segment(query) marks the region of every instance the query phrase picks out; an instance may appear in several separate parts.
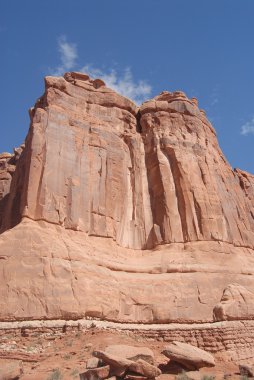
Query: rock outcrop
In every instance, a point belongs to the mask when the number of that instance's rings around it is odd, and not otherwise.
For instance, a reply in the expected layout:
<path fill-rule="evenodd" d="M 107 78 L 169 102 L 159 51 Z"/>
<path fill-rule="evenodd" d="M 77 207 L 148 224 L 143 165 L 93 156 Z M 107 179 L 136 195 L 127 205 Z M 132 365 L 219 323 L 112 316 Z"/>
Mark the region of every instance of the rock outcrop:
<path fill-rule="evenodd" d="M 162 353 L 172 361 L 179 363 L 189 370 L 194 370 L 199 369 L 203 367 L 211 367 L 215 366 L 215 362 L 213 356 L 209 353 L 205 351 L 191 345 L 185 343 L 174 341 L 170 345 L 166 346 Z"/>
<path fill-rule="evenodd" d="M 125 345 L 123 355 L 120 350 L 117 355 L 110 352 L 105 351 L 94 351 L 93 355 L 98 358 L 104 363 L 110 366 L 111 370 L 111 375 L 116 376 L 122 378 L 126 378 L 125 376 L 129 372 L 135 375 L 141 375 L 148 379 L 153 379 L 161 374 L 161 370 L 157 367 L 148 361 L 138 357 L 144 351 L 149 351 L 149 359 L 153 358 L 153 354 L 150 349 L 134 348 L 134 351 L 138 352 L 138 355 L 132 359 L 127 359 L 126 356 L 129 356 L 128 349 Z M 115 351 L 114 347 L 113 349 L 107 351 Z"/>
<path fill-rule="evenodd" d="M 123 345 L 111 345 L 107 347 L 106 346 L 105 353 L 107 354 L 114 355 L 118 355 L 120 354 L 122 358 L 128 359 L 134 361 L 138 361 L 136 360 L 140 359 L 144 360 L 150 364 L 154 364 L 154 355 L 152 350 L 146 347 L 142 347 L 130 346 L 122 344 Z"/>
<path fill-rule="evenodd" d="M 227 311 L 219 312 L 218 304 L 225 288 L 237 282 L 249 294 L 254 294 L 254 176 L 239 170 L 232 170 L 219 148 L 215 132 L 195 99 L 188 99 L 183 92 L 165 92 L 139 106 L 110 89 L 100 80 L 91 80 L 86 74 L 68 73 L 63 77 L 46 77 L 44 94 L 30 111 L 31 122 L 25 145 L 16 163 L 12 164 L 13 156 L 1 156 L 0 189 L 0 276 L 1 280 L 0 299 L 0 317 L 1 321 L 31 319 L 74 319 L 90 317 L 122 322 L 155 323 L 200 323 L 226 319 L 253 319 L 254 309 L 246 307 L 244 313 L 239 312 L 239 302 L 231 302 L 230 317 L 225 318 Z"/>
<path fill-rule="evenodd" d="M 219 321 L 224 320 L 238 320 L 236 319 L 242 320 L 247 319 L 251 316 L 254 316 L 254 293 L 251 292 L 244 287 L 237 284 L 230 284 L 224 291 L 221 299 L 219 304 L 215 306 L 214 311 L 214 319 Z"/>
<path fill-rule="evenodd" d="M 16 165 L 24 148 L 24 145 L 21 145 L 19 148 L 15 148 L 13 154 L 7 153 L 7 152 L 0 154 L 0 231 L 1 229 L 1 225 L 4 217 L 3 212 L 5 206 L 10 192 L 10 188 L 12 180 L 12 177 L 16 169 Z"/>

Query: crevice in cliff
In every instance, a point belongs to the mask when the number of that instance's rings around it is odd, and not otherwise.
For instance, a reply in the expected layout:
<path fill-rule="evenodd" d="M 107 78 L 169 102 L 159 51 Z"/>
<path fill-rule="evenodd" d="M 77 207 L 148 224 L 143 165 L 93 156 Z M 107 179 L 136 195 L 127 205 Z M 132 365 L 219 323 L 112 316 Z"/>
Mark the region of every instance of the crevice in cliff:
<path fill-rule="evenodd" d="M 135 159 L 133 151 L 133 147 L 131 139 L 128 135 L 125 135 L 124 137 L 124 141 L 128 147 L 130 155 L 131 165 L 132 166 L 127 169 L 129 169 L 130 177 L 130 181 L 132 196 L 132 220 L 135 220 L 136 212 L 136 204 L 135 177 Z"/>
<path fill-rule="evenodd" d="M 0 228 L 0 233 L 12 228 L 21 222 L 22 218 L 21 211 L 21 206 L 22 198 L 23 194 L 24 180 L 26 169 L 26 162 L 25 158 L 26 152 L 25 148 L 20 154 L 16 164 L 16 168 L 11 181 L 10 190 L 6 197 L 2 199 L 3 204 L 2 215 L 2 220 Z"/>
<path fill-rule="evenodd" d="M 183 237 L 184 241 L 189 241 L 187 220 L 186 205 L 184 194 L 181 182 L 182 176 L 178 161 L 176 157 L 175 150 L 171 147 L 167 146 L 167 148 L 162 150 L 168 161 L 173 176 L 175 188 L 175 193 L 177 201 L 177 205 L 180 217 L 182 228 Z"/>
<path fill-rule="evenodd" d="M 202 218 L 202 211 L 200 205 L 197 200 L 195 196 L 194 190 L 192 193 L 193 197 L 194 204 L 196 216 L 199 230 L 198 232 L 196 227 L 196 228 L 197 237 L 200 232 L 203 236 Z"/>
<path fill-rule="evenodd" d="M 6 206 L 8 202 L 8 200 L 10 193 L 6 194 L 1 200 L 0 198 L 0 235 L 3 231 L 3 225 L 4 217 L 3 219 L 4 213 L 4 211 Z"/>
<path fill-rule="evenodd" d="M 162 241 L 165 241 L 165 230 L 163 226 L 164 220 L 167 213 L 166 210 L 165 197 L 164 192 L 165 194 L 164 186 L 162 178 L 158 156 L 156 150 L 152 148 L 150 151 L 145 153 L 145 164 L 147 173 L 148 185 L 152 215 L 153 217 L 153 224 L 159 226 Z M 155 230 L 153 231 L 152 236 L 156 236 Z M 157 241 L 156 245 L 159 243 Z"/>
<path fill-rule="evenodd" d="M 142 133 L 141 118 L 141 114 L 140 109 L 139 109 L 136 115 L 136 132 L 138 133 Z"/>

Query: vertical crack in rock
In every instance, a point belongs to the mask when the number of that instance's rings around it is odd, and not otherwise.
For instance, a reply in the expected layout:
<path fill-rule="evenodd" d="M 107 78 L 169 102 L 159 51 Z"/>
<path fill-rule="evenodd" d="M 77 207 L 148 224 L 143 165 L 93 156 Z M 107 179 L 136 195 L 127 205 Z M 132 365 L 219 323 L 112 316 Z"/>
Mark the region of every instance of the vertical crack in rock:
<path fill-rule="evenodd" d="M 170 166 L 173 177 L 175 188 L 175 194 L 177 202 L 177 205 L 181 221 L 182 230 L 184 241 L 189 241 L 188 227 L 187 222 L 186 205 L 184 191 L 182 187 L 182 179 L 183 181 L 181 170 L 179 166 L 179 163 L 176 157 L 176 154 L 173 148 L 167 146 L 167 148 L 163 151 L 168 160 L 168 162 Z"/>
<path fill-rule="evenodd" d="M 145 166 L 146 164 L 148 182 L 150 199 L 151 207 L 153 218 L 153 224 L 159 227 L 160 231 L 159 236 L 157 231 L 155 229 L 153 232 L 157 242 L 160 243 L 165 240 L 165 228 L 164 223 L 167 218 L 167 214 L 165 198 L 165 192 L 161 170 L 157 152 L 154 142 L 154 138 L 149 136 L 144 137 L 148 139 L 145 142 Z"/>

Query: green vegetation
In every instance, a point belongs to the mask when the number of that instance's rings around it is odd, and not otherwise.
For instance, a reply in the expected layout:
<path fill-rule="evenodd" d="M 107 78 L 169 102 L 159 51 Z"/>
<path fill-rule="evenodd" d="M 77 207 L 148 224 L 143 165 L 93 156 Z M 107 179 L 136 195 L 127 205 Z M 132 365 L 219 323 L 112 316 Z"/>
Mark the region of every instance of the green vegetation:
<path fill-rule="evenodd" d="M 75 377 L 79 377 L 79 370 L 77 369 L 73 369 L 70 375 L 75 378 Z"/>
<path fill-rule="evenodd" d="M 188 376 L 184 370 L 183 372 L 175 377 L 176 380 L 191 380 Z"/>
<path fill-rule="evenodd" d="M 190 378 L 184 370 L 183 372 L 175 377 L 176 380 L 190 380 Z M 202 380 L 215 380 L 215 376 L 211 375 L 204 375 L 203 377 L 202 375 Z"/>
<path fill-rule="evenodd" d="M 58 369 L 54 369 L 52 373 L 51 373 L 47 379 L 48 380 L 61 380 L 63 376 L 62 377 L 61 371 L 57 368 Z"/>
<path fill-rule="evenodd" d="M 73 340 L 69 340 L 66 344 L 66 346 L 67 346 L 71 347 L 73 344 Z"/>

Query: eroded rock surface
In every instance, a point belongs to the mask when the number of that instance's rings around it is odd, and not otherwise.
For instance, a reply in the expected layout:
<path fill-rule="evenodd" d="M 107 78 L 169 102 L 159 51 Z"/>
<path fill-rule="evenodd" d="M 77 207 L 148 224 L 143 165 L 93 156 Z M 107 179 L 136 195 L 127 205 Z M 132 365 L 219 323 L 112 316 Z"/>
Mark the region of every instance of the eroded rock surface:
<path fill-rule="evenodd" d="M 125 358 L 131 360 L 136 361 L 140 359 L 144 360 L 151 364 L 154 364 L 154 356 L 153 351 L 146 347 L 140 347 L 124 345 L 111 345 L 106 347 L 105 352 L 108 354 L 114 355 L 118 355 L 120 354 L 122 358 Z"/>
<path fill-rule="evenodd" d="M 45 77 L 46 91 L 31 111 L 31 124 L 25 151 L 25 176 L 22 169 L 17 170 L 15 181 L 22 175 L 23 187 L 16 185 L 11 192 L 5 216 L 6 220 L 3 227 L 7 229 L 15 224 L 17 212 L 34 220 L 44 220 L 67 228 L 86 232 L 90 235 L 113 238 L 120 246 L 138 249 L 153 247 L 162 243 L 215 240 L 229 242 L 239 246 L 253 247 L 254 236 L 253 195 L 253 177 L 241 171 L 233 172 L 220 151 L 214 130 L 206 118 L 204 112 L 198 109 L 196 100 L 190 100 L 181 92 L 170 93 L 166 92 L 143 104 L 139 110 L 134 103 L 109 89 L 101 82 L 91 80 L 85 75 L 70 73 L 63 78 Z"/>
<path fill-rule="evenodd" d="M 171 360 L 181 364 L 187 369 L 192 370 L 199 369 L 203 367 L 211 367 L 215 366 L 215 362 L 213 356 L 209 353 L 205 351 L 191 345 L 184 343 L 175 341 L 170 344 L 166 346 L 162 353 Z"/>
<path fill-rule="evenodd" d="M 254 293 L 251 292 L 244 287 L 238 284 L 230 284 L 224 291 L 221 299 L 219 304 L 215 306 L 214 311 L 214 320 L 228 320 L 247 319 L 251 316 L 254 316 Z"/>
<path fill-rule="evenodd" d="M 2 156 L 3 167 L 0 182 L 0 214 L 1 226 L 0 247 L 0 320 L 45 319 L 74 319 L 90 317 L 122 322 L 167 323 L 212 322 L 214 308 L 220 302 L 224 289 L 234 282 L 245 288 L 248 294 L 254 294 L 254 208 L 254 177 L 238 169 L 232 170 L 219 148 L 215 132 L 195 99 L 188 99 L 183 92 L 165 92 L 137 107 L 134 103 L 106 87 L 102 80 L 91 80 L 86 74 L 68 73 L 63 77 L 46 77 L 44 94 L 30 111 L 31 123 L 25 145 L 11 175 L 10 170 L 13 156 Z M 247 307 L 244 312 L 230 313 L 230 319 L 253 319 L 253 308 Z M 229 311 L 216 314 L 216 320 L 222 320 Z"/>
<path fill-rule="evenodd" d="M 19 147 L 14 149 L 14 153 L 12 154 L 5 152 L 0 155 L 0 230 L 1 232 L 1 227 L 3 223 L 4 212 L 5 206 L 7 202 L 11 188 L 12 178 L 16 169 L 16 166 L 25 146 L 23 144 Z M 13 224 L 17 223 L 17 221 L 14 222 L 12 221 Z"/>

